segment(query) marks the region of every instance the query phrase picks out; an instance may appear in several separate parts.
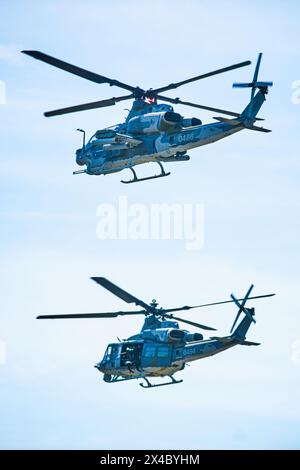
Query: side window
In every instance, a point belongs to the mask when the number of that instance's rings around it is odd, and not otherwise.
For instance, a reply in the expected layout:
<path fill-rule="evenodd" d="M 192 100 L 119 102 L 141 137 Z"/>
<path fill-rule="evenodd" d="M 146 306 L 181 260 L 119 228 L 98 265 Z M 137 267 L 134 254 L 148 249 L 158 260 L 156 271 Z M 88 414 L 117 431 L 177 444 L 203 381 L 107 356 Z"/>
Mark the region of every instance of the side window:
<path fill-rule="evenodd" d="M 112 350 L 111 346 L 108 346 L 104 356 L 105 361 L 106 360 L 108 360 L 111 354 L 111 350 Z"/>
<path fill-rule="evenodd" d="M 164 357 L 168 357 L 169 353 L 169 348 L 166 346 L 162 346 L 158 348 L 158 351 L 157 356 L 162 358 Z"/>
<path fill-rule="evenodd" d="M 111 352 L 111 356 L 116 356 L 118 352 L 119 348 L 117 344 L 116 346 L 113 346 Z"/>
<path fill-rule="evenodd" d="M 155 357 L 156 350 L 155 346 L 145 345 L 144 353 L 144 357 L 150 358 Z"/>

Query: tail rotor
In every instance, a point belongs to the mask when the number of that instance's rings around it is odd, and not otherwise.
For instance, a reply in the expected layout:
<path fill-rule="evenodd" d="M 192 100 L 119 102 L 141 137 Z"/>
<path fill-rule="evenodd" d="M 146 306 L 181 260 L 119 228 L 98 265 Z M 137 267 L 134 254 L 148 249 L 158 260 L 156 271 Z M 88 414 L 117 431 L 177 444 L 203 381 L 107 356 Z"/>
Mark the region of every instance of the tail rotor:
<path fill-rule="evenodd" d="M 233 88 L 252 88 L 251 93 L 251 101 L 254 97 L 254 95 L 257 88 L 261 89 L 264 93 L 267 93 L 267 88 L 273 86 L 273 82 L 262 81 L 258 81 L 258 75 L 260 67 L 262 57 L 262 53 L 259 53 L 256 65 L 252 82 L 246 83 L 233 83 Z"/>
<path fill-rule="evenodd" d="M 254 308 L 246 308 L 245 305 L 251 293 L 254 286 L 253 283 L 248 290 L 246 294 L 241 303 L 237 300 L 233 294 L 231 294 L 231 297 L 234 302 L 239 308 L 239 310 L 237 314 L 234 322 L 230 331 L 230 333 L 232 333 L 239 318 L 242 312 L 248 317 L 250 321 L 256 323 L 256 320 L 252 317 L 254 317 Z"/>

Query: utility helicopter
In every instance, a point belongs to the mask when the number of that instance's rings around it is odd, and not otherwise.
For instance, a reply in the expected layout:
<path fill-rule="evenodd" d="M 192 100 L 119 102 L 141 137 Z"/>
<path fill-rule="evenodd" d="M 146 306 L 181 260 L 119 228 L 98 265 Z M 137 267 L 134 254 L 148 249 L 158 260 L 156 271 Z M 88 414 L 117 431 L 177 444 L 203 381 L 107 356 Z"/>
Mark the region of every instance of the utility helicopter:
<path fill-rule="evenodd" d="M 172 308 L 159 308 L 156 299 L 149 304 L 139 299 L 103 277 L 92 277 L 91 279 L 127 303 L 139 306 L 143 310 L 99 313 L 66 314 L 60 315 L 46 315 L 38 316 L 37 319 L 63 319 L 114 318 L 120 316 L 142 315 L 146 317 L 141 331 L 125 340 L 109 344 L 103 358 L 95 367 L 104 374 L 103 378 L 106 383 L 113 383 L 135 379 L 142 379 L 146 382 L 139 384 L 145 388 L 150 388 L 181 383 L 184 380 L 177 380 L 172 376 L 177 372 L 183 370 L 186 363 L 211 356 L 238 345 L 255 346 L 261 344 L 246 340 L 246 334 L 252 322 L 255 322 L 255 308 L 246 308 L 246 302 L 250 299 L 256 299 L 274 296 L 276 294 L 268 294 L 250 297 L 254 285 L 251 285 L 244 298 L 238 299 L 231 293 L 231 300 L 192 306 L 187 306 Z M 204 340 L 201 333 L 188 331 L 180 328 L 178 322 L 182 322 L 200 329 L 216 331 L 215 328 L 175 316 L 173 312 L 183 311 L 229 303 L 234 302 L 239 309 L 229 335 L 222 337 L 214 336 Z M 153 384 L 149 381 L 150 377 L 166 377 L 170 378 L 169 382 Z M 243 312 L 244 316 L 237 326 L 239 318 Z"/>
<path fill-rule="evenodd" d="M 130 183 L 169 176 L 170 172 L 164 170 L 163 163 L 186 161 L 190 159 L 187 151 L 197 147 L 209 144 L 229 136 L 244 129 L 266 132 L 271 131 L 253 124 L 260 119 L 257 115 L 273 82 L 258 81 L 258 74 L 263 53 L 259 54 L 252 82 L 246 83 L 234 83 L 233 87 L 248 87 L 252 89 L 250 102 L 244 110 L 240 113 L 194 103 L 175 98 L 167 97 L 164 93 L 186 84 L 249 65 L 251 61 L 245 61 L 165 86 L 158 88 L 143 89 L 138 86 L 133 86 L 89 71 L 35 50 L 23 50 L 25 54 L 68 72 L 99 84 L 104 83 L 127 90 L 129 94 L 112 98 L 59 109 L 43 113 L 47 117 L 54 116 L 115 105 L 118 102 L 133 99 L 133 103 L 125 122 L 97 131 L 86 143 L 85 130 L 77 129 L 83 133 L 83 143 L 81 148 L 76 151 L 76 163 L 81 166 L 87 165 L 85 169 L 73 172 L 72 174 L 105 175 L 130 169 L 134 177 L 130 180 L 122 180 L 122 183 Z M 164 103 L 179 104 L 230 116 L 230 118 L 219 116 L 213 118 L 218 122 L 203 125 L 201 120 L 195 117 L 187 118 L 174 111 L 173 105 Z M 160 174 L 141 178 L 138 178 L 133 166 L 155 161 L 160 168 Z"/>

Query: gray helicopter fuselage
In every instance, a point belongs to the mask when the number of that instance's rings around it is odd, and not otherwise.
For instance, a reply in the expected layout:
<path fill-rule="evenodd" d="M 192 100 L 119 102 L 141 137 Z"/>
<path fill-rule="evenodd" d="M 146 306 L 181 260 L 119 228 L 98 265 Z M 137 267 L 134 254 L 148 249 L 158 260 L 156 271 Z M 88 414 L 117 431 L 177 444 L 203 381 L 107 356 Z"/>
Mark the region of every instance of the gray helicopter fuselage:
<path fill-rule="evenodd" d="M 129 378 L 137 378 L 145 376 L 152 377 L 157 377 L 170 376 L 184 368 L 186 363 L 212 356 L 239 344 L 237 340 L 228 338 L 227 342 L 215 339 L 203 340 L 195 342 L 176 344 L 170 344 L 154 342 L 146 342 L 142 340 L 133 340 L 122 343 L 111 344 L 107 348 L 116 348 L 113 357 L 104 356 L 103 360 L 96 366 L 102 373 L 109 375 Z M 122 364 L 122 352 L 126 346 L 134 345 L 141 344 L 141 353 L 139 365 L 133 364 L 130 366 Z"/>
<path fill-rule="evenodd" d="M 185 118 L 174 112 L 172 107 L 168 105 L 150 105 L 143 103 L 143 114 L 134 110 L 130 112 L 125 124 L 121 124 L 112 129 L 105 129 L 95 134 L 85 146 L 77 151 L 76 160 L 79 165 L 86 165 L 86 173 L 92 175 L 103 175 L 121 171 L 148 162 L 172 162 L 189 160 L 189 156 L 185 155 L 188 150 L 211 143 L 229 136 L 245 128 L 242 124 L 232 120 L 232 124 L 227 122 L 220 122 L 203 125 L 198 118 Z M 107 138 L 104 131 L 111 132 L 111 136 Z"/>
<path fill-rule="evenodd" d="M 265 99 L 268 89 L 274 83 L 258 80 L 258 75 L 263 53 L 259 53 L 252 81 L 245 83 L 233 83 L 234 88 L 251 88 L 251 98 L 246 108 L 240 113 L 194 103 L 166 96 L 165 92 L 199 80 L 250 65 L 249 60 L 218 69 L 177 82 L 173 82 L 163 87 L 144 89 L 138 86 L 134 86 L 87 70 L 56 58 L 37 50 L 24 50 L 23 53 L 48 64 L 98 84 L 104 83 L 124 89 L 128 94 L 98 101 L 57 109 L 44 113 L 46 117 L 68 114 L 75 112 L 112 106 L 119 102 L 133 100 L 132 107 L 124 123 L 108 128 L 97 131 L 86 145 L 85 140 L 85 130 L 76 129 L 83 132 L 83 146 L 76 151 L 76 163 L 86 168 L 72 173 L 74 174 L 85 173 L 91 175 L 104 175 L 130 169 L 133 176 L 132 180 L 121 181 L 126 184 L 168 176 L 171 172 L 165 172 L 163 162 L 187 161 L 190 157 L 185 153 L 190 149 L 215 142 L 246 128 L 263 132 L 271 131 L 254 125 L 255 121 L 262 119 L 256 117 Z M 232 118 L 214 117 L 219 122 L 203 125 L 198 118 L 186 118 L 175 112 L 172 106 L 166 103 L 185 105 L 223 115 L 228 115 Z M 161 170 L 160 174 L 138 178 L 134 166 L 149 162 L 156 162 Z M 158 104 L 158 100 L 164 102 Z"/>
<path fill-rule="evenodd" d="M 133 303 L 137 306 L 141 306 L 143 310 L 91 313 L 44 315 L 39 315 L 37 319 L 114 318 L 119 316 L 138 315 L 145 317 L 143 325 L 139 333 L 116 343 L 112 343 L 108 345 L 102 360 L 94 366 L 103 374 L 104 381 L 108 383 L 114 383 L 127 380 L 142 378 L 146 384 L 140 384 L 143 388 L 148 388 L 182 383 L 172 376 L 177 372 L 184 369 L 186 363 L 212 356 L 237 345 L 257 346 L 261 343 L 246 341 L 246 336 L 251 324 L 256 323 L 255 317 L 255 308 L 245 308 L 246 300 L 270 297 L 276 294 L 267 294 L 250 297 L 253 287 L 253 283 L 243 298 L 237 298 L 231 293 L 231 300 L 191 306 L 185 305 L 181 307 L 169 308 L 158 307 L 158 302 L 154 298 L 151 303 L 147 303 L 131 294 L 105 278 L 93 276 L 91 279 L 127 303 Z M 221 337 L 214 336 L 204 340 L 202 333 L 189 331 L 180 327 L 178 322 L 188 324 L 203 330 L 216 331 L 213 327 L 173 315 L 174 312 L 185 311 L 197 308 L 223 304 L 233 301 L 239 309 L 230 331 L 230 335 Z M 172 381 L 154 385 L 149 382 L 148 377 L 163 377 L 168 376 Z M 238 320 L 243 312 L 243 318 Z"/>
<path fill-rule="evenodd" d="M 178 323 L 173 321 L 161 321 L 152 316 L 146 318 L 143 328 L 140 333 L 129 338 L 128 340 L 117 343 L 109 344 L 102 360 L 95 366 L 99 371 L 105 374 L 105 377 L 124 377 L 122 378 L 156 377 L 171 376 L 184 368 L 186 363 L 208 357 L 214 355 L 239 344 L 238 340 L 232 336 L 221 338 L 213 338 L 204 340 L 202 334 L 180 329 Z"/>

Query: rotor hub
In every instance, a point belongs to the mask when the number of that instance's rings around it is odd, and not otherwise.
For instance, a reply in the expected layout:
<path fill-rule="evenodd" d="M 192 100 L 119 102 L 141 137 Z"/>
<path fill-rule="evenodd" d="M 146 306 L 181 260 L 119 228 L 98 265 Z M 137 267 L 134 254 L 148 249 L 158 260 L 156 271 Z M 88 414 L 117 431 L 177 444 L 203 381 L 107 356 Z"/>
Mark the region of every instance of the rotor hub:
<path fill-rule="evenodd" d="M 155 309 L 157 308 L 159 304 L 158 303 L 156 300 L 157 299 L 152 299 L 151 303 L 150 304 L 151 307 Z"/>

